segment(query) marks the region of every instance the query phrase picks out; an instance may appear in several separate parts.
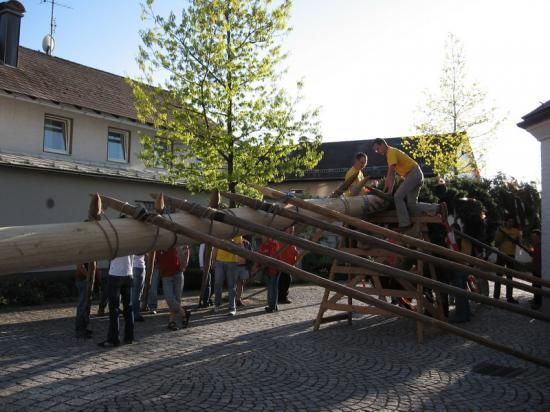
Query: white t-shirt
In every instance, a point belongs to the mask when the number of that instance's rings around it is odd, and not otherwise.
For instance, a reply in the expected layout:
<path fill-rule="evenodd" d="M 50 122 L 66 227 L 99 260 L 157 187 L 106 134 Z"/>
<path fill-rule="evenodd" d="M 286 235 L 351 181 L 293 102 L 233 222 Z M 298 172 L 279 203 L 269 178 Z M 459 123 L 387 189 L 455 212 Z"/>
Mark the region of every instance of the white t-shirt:
<path fill-rule="evenodd" d="M 145 255 L 134 255 L 133 260 L 133 267 L 136 268 L 145 268 Z"/>
<path fill-rule="evenodd" d="M 116 276 L 133 276 L 133 254 L 128 256 L 118 257 L 112 260 L 110 264 L 109 271 L 109 275 Z"/>
<path fill-rule="evenodd" d="M 204 262 L 205 246 L 207 246 L 203 243 L 201 243 L 199 247 L 199 251 L 198 255 L 199 261 L 199 267 L 202 268 L 204 267 Z"/>

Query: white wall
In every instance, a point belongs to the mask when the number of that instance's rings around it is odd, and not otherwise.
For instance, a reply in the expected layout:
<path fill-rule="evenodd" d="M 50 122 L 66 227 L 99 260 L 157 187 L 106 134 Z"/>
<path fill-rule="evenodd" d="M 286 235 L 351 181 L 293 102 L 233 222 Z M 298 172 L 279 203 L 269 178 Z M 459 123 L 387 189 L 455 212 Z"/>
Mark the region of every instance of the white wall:
<path fill-rule="evenodd" d="M 542 191 L 542 220 L 541 224 L 542 240 L 542 277 L 550 282 L 550 119 L 548 119 L 526 129 L 541 142 L 541 169 Z M 543 303 L 543 311 L 550 314 L 550 298 L 544 296 Z"/>
<path fill-rule="evenodd" d="M 114 118 L 110 120 L 90 116 L 82 113 L 77 110 L 71 112 L 58 108 L 32 102 L 16 99 L 10 96 L 0 95 L 0 150 L 44 156 L 67 160 L 84 161 L 109 165 L 113 167 L 128 167 L 141 170 L 145 168 L 144 164 L 138 157 L 141 150 L 138 134 L 138 127 L 128 124 L 123 124 Z M 58 115 L 72 120 L 72 149 L 70 155 L 48 153 L 43 151 L 44 121 L 45 114 Z M 107 160 L 107 134 L 110 127 L 130 131 L 130 159 L 129 163 L 112 162 Z"/>

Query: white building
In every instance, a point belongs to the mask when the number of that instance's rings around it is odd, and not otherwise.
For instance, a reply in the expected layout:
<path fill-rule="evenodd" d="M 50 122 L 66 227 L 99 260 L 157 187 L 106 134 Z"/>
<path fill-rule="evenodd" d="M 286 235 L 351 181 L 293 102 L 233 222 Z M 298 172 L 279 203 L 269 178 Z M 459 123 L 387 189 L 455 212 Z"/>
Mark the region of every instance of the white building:
<path fill-rule="evenodd" d="M 541 142 L 541 164 L 542 168 L 541 172 L 542 184 L 542 215 L 541 219 L 542 245 L 542 277 L 550 282 L 550 100 L 534 110 L 522 117 L 523 121 L 517 125 L 526 130 Z M 544 297 L 543 303 L 544 311 L 550 314 L 550 298 Z"/>
<path fill-rule="evenodd" d="M 161 180 L 162 168 L 146 168 L 139 156 L 141 149 L 138 133 L 155 133 L 151 126 L 138 123 L 132 93 L 125 78 L 19 46 L 20 22 L 25 11 L 18 1 L 0 3 L 0 185 L 4 199 L 0 221 L 0 227 L 7 226 L 79 221 L 86 218 L 90 193 L 99 193 L 112 196 L 131 203 L 152 201 L 149 193 L 162 191 L 175 196 L 188 197 L 189 193 L 181 186 L 170 186 Z"/>

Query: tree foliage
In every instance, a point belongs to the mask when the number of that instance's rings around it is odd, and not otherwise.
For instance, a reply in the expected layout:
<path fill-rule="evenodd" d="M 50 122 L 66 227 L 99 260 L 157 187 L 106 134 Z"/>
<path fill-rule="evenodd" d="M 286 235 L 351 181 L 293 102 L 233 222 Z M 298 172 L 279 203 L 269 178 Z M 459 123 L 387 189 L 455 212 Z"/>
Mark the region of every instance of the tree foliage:
<path fill-rule="evenodd" d="M 427 165 L 431 167 L 435 174 L 439 176 L 458 175 L 462 173 L 474 171 L 470 162 L 473 157 L 473 155 L 468 136 L 466 132 L 454 132 L 456 133 L 425 135 L 405 138 L 402 142 L 404 149 L 418 159 L 422 159 Z"/>
<path fill-rule="evenodd" d="M 456 177 L 449 180 L 443 185 L 436 179 L 427 179 L 420 196 L 422 200 L 432 202 L 443 201 L 447 202 L 449 213 L 461 218 L 464 232 L 473 236 L 487 243 L 492 241 L 497 228 L 508 217 L 512 217 L 517 225 L 524 231 L 525 239 L 529 239 L 528 233 L 533 229 L 540 228 L 541 218 L 541 199 L 540 194 L 535 187 L 527 183 L 518 182 L 514 179 L 503 174 L 499 174 L 493 179 L 475 179 L 464 177 Z M 487 232 L 481 235 L 480 231 L 484 226 Z M 487 218 L 482 220 L 482 214 Z"/>
<path fill-rule="evenodd" d="M 288 0 L 274 6 L 270 0 L 192 0 L 178 17 L 172 12 L 165 18 L 154 13 L 152 0 L 143 5 L 143 18 L 152 20 L 152 27 L 140 32 L 143 44 L 140 48 L 138 61 L 143 74 L 142 82 L 132 82 L 140 120 L 152 123 L 157 131 L 155 136 L 142 135 L 143 152 L 142 157 L 146 164 L 164 167 L 170 180 L 183 180 L 189 189 L 195 191 L 215 188 L 232 191 L 243 190 L 243 184 L 252 183 L 264 184 L 283 180 L 288 174 L 303 175 L 304 171 L 315 166 L 322 155 L 317 151 L 321 141 L 317 110 L 297 111 L 301 97 L 292 98 L 278 86 L 282 72 L 279 67 L 285 57 L 279 41 L 289 29 L 287 25 L 292 2 Z M 164 73 L 167 79 L 157 87 L 143 86 L 153 82 L 153 74 Z"/>
<path fill-rule="evenodd" d="M 466 60 L 462 44 L 451 32 L 447 37 L 445 58 L 440 77 L 439 91 L 435 93 L 426 93 L 426 101 L 420 109 L 421 120 L 414 126 L 421 136 L 408 138 L 412 155 L 416 157 L 421 157 L 437 171 L 440 176 L 455 176 L 462 173 L 470 173 L 476 170 L 483 161 L 484 146 L 504 119 L 497 117 L 497 108 L 486 103 L 487 93 L 483 91 L 477 83 L 468 81 Z M 443 148 L 435 150 L 428 149 L 429 145 L 442 144 Z M 471 146 L 475 147 L 476 158 Z"/>

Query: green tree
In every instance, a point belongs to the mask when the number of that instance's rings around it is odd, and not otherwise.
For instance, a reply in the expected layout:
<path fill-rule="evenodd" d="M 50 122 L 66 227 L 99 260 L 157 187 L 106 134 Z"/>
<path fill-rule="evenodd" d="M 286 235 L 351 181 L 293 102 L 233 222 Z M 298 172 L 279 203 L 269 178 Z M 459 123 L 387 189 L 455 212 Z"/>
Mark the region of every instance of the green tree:
<path fill-rule="evenodd" d="M 164 166 L 170 181 L 183 180 L 189 189 L 194 191 L 215 189 L 241 191 L 247 183 L 264 184 L 283 180 L 289 174 L 300 175 L 317 164 L 321 156 L 318 150 L 321 140 L 317 110 L 297 111 L 301 99 L 299 83 L 297 98 L 292 98 L 277 85 L 283 72 L 279 67 L 285 57 L 279 40 L 290 30 L 287 25 L 292 2 L 288 0 L 274 6 L 270 0 L 191 0 L 178 17 L 172 12 L 166 17 L 158 16 L 153 9 L 153 0 L 148 0 L 143 7 L 143 19 L 152 19 L 152 27 L 140 32 L 143 43 L 139 51 L 138 62 L 143 75 L 142 82 L 132 82 L 139 119 L 153 124 L 157 132 L 154 136 L 142 135 L 143 150 L 141 155 L 146 164 Z M 165 74 L 165 81 L 155 87 L 147 86 L 160 71 Z"/>
<path fill-rule="evenodd" d="M 493 134 L 504 119 L 498 118 L 497 108 L 486 103 L 487 93 L 483 91 L 476 82 L 468 82 L 465 56 L 462 44 L 459 39 L 450 33 L 446 42 L 446 54 L 440 78 L 440 84 L 438 93 L 426 93 L 426 103 L 420 108 L 421 120 L 414 126 L 421 136 L 406 139 L 406 146 L 413 156 L 424 159 L 428 165 L 432 166 L 435 172 L 442 176 L 455 176 L 461 173 L 474 172 L 483 161 L 484 145 Z M 476 157 L 471 146 L 475 146 Z M 439 144 L 443 147 L 433 148 Z"/>

